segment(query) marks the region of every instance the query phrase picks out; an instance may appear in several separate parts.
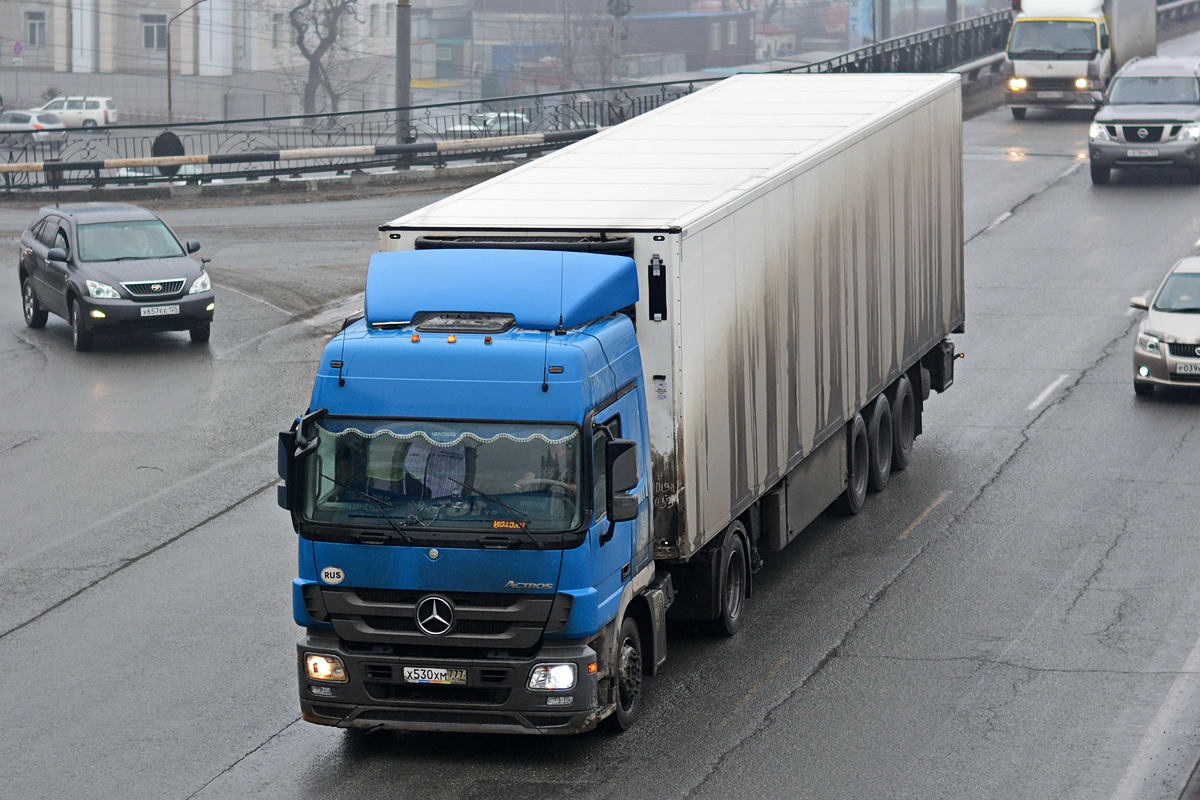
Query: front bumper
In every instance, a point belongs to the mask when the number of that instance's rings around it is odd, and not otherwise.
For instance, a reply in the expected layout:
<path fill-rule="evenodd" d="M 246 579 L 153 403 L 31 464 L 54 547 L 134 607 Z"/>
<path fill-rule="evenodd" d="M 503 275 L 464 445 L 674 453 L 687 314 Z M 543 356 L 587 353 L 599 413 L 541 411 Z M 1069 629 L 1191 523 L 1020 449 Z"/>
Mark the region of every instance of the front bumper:
<path fill-rule="evenodd" d="M 1194 140 L 1159 142 L 1143 144 L 1134 144 L 1104 140 L 1090 139 L 1088 147 L 1090 161 L 1092 165 L 1103 167 L 1160 166 L 1200 167 L 1200 143 Z"/>
<path fill-rule="evenodd" d="M 312 723 L 346 728 L 540 734 L 572 734 L 590 730 L 611 710 L 598 705 L 599 674 L 589 674 L 588 665 L 598 662 L 596 652 L 584 642 L 542 647 L 538 653 L 528 657 L 466 658 L 459 656 L 397 656 L 390 646 L 347 645 L 335 636 L 311 633 L 298 643 L 297 667 L 302 718 Z M 534 691 L 526 688 L 531 668 L 545 662 L 571 662 L 576 665 L 577 685 L 572 691 Z M 304 653 L 336 654 L 344 663 L 349 681 L 340 683 L 312 680 L 304 672 Z M 467 684 L 455 686 L 406 683 L 403 678 L 403 667 L 465 668 Z M 558 701 L 552 706 L 549 697 Z"/>
<path fill-rule="evenodd" d="M 1134 355 L 1134 379 L 1139 382 L 1163 386 L 1200 388 L 1200 354 L 1190 357 L 1175 356 L 1170 353 L 1171 345 L 1164 342 L 1159 345 L 1163 352 L 1158 355 L 1148 354 L 1135 344 Z M 1188 369 L 1194 369 L 1198 372 L 1180 372 Z M 1190 348 L 1200 347 L 1196 345 L 1186 345 Z"/>
<path fill-rule="evenodd" d="M 153 330 L 164 331 L 187 330 L 200 323 L 209 322 L 214 318 L 215 295 L 212 291 L 183 296 L 177 299 L 150 302 L 121 299 L 99 299 L 86 296 L 78 298 L 88 327 L 93 330 Z M 178 313 L 147 316 L 143 309 L 168 308 L 178 306 Z M 98 311 L 104 316 L 98 317 L 93 313 Z"/>
<path fill-rule="evenodd" d="M 1047 90 L 1032 88 L 1016 91 L 1005 88 L 1006 106 L 1021 108 L 1034 108 L 1095 109 L 1101 105 L 1103 96 L 1100 90 L 1067 90 L 1063 89 Z"/>

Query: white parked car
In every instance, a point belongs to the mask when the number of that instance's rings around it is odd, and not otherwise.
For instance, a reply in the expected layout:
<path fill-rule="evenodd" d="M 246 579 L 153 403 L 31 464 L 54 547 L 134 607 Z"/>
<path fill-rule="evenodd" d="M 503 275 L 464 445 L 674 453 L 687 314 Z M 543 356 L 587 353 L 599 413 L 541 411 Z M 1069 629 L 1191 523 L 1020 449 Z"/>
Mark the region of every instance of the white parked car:
<path fill-rule="evenodd" d="M 37 110 L 55 113 L 67 127 L 95 127 L 116 124 L 118 120 L 118 113 L 115 103 L 111 97 L 90 96 L 60 96 L 49 101 Z"/>
<path fill-rule="evenodd" d="M 451 139 L 492 137 L 516 135 L 527 133 L 530 127 L 530 119 L 525 113 L 512 111 L 502 112 L 478 112 L 469 115 L 462 124 L 451 125 L 446 128 L 445 137 Z"/>
<path fill-rule="evenodd" d="M 54 114 L 35 110 L 15 110 L 0 112 L 0 147 L 7 148 L 23 147 L 28 144 L 39 142 L 50 142 L 52 147 L 60 147 L 65 137 L 64 125 Z"/>

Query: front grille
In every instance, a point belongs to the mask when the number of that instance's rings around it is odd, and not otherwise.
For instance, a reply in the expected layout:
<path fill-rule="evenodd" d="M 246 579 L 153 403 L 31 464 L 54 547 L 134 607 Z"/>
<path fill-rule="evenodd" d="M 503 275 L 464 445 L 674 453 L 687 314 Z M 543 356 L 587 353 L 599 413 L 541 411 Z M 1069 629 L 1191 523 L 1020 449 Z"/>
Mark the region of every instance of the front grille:
<path fill-rule="evenodd" d="M 1186 374 L 1172 373 L 1170 377 L 1172 381 L 1182 383 L 1200 383 L 1200 374 Z"/>
<path fill-rule="evenodd" d="M 508 689 L 497 689 L 481 687 L 414 684 L 399 684 L 365 683 L 364 687 L 372 699 L 377 701 L 437 705 L 460 705 L 467 704 L 500 706 L 506 702 L 510 693 Z"/>
<path fill-rule="evenodd" d="M 1121 127 L 1121 133 L 1124 141 L 1131 143 L 1156 143 L 1163 140 L 1163 125 L 1125 125 Z"/>
<path fill-rule="evenodd" d="M 457 621 L 453 628 L 454 632 L 460 634 L 478 634 L 491 635 L 505 633 L 509 627 L 508 623 L 492 621 L 463 619 Z M 408 617 L 397 617 L 363 616 L 363 621 L 369 626 L 377 630 L 392 631 L 418 631 L 414 618 Z"/>
<path fill-rule="evenodd" d="M 448 592 L 440 593 L 456 605 L 468 605 L 478 607 L 505 608 L 512 606 L 521 599 L 521 595 L 488 593 Z M 414 604 L 431 592 L 368 588 L 355 588 L 353 593 L 360 599 L 369 603 L 402 604 Z"/>
<path fill-rule="evenodd" d="M 1038 78 L 1028 78 L 1029 89 L 1037 91 L 1067 91 L 1072 92 L 1076 90 L 1075 83 L 1076 78 L 1072 77 L 1064 78 L 1048 78 L 1038 77 Z"/>
<path fill-rule="evenodd" d="M 122 282 L 121 284 L 134 298 L 143 299 L 155 299 L 177 295 L 183 290 L 186 280 L 181 278 L 152 281 Z"/>
<path fill-rule="evenodd" d="M 1170 354 L 1175 357 L 1196 358 L 1200 358 L 1200 344 L 1186 344 L 1171 342 L 1167 343 Z"/>

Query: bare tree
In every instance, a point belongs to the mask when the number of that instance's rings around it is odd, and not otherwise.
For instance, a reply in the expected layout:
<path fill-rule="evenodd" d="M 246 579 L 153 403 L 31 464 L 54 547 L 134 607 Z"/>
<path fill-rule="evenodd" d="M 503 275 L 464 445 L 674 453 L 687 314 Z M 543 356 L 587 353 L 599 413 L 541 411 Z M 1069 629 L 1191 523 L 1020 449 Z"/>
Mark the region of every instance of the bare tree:
<path fill-rule="evenodd" d="M 339 48 L 339 39 L 347 22 L 357 18 L 357 0 L 301 0 L 287 12 L 296 47 L 307 63 L 307 73 L 303 85 L 303 113 L 317 113 L 318 94 L 323 92 L 329 103 L 329 111 L 338 111 L 341 98 L 347 89 L 334 78 L 334 58 Z"/>

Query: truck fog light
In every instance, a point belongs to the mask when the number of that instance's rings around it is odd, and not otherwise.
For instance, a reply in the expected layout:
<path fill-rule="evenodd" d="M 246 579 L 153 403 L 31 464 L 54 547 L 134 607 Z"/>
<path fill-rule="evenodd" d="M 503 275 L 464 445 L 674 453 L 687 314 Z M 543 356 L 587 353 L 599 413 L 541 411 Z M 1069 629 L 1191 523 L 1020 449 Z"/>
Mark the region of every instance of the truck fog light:
<path fill-rule="evenodd" d="M 532 668 L 527 686 L 530 690 L 551 691 L 565 691 L 572 690 L 576 684 L 576 665 L 572 663 L 561 663 L 557 664 L 539 664 Z"/>
<path fill-rule="evenodd" d="M 1141 366 L 1138 370 L 1139 376 L 1144 377 L 1148 377 L 1150 370 L 1145 366 Z"/>
<path fill-rule="evenodd" d="M 310 693 L 315 696 L 326 697 L 334 697 L 333 687 L 325 685 L 311 685 L 309 688 Z"/>
<path fill-rule="evenodd" d="M 1080 77 L 1075 80 L 1075 88 L 1077 89 L 1084 90 L 1090 88 L 1090 80 L 1084 77 Z"/>
<path fill-rule="evenodd" d="M 206 307 L 206 311 L 213 311 L 215 308 L 215 302 L 211 302 L 213 303 L 209 303 Z"/>
<path fill-rule="evenodd" d="M 105 312 L 98 310 L 91 310 L 89 315 L 93 318 L 98 319 L 102 319 L 106 317 Z"/>
<path fill-rule="evenodd" d="M 546 698 L 546 706 L 570 706 L 573 702 L 573 696 L 565 696 L 553 695 Z"/>
<path fill-rule="evenodd" d="M 343 662 L 337 656 L 315 653 L 306 653 L 304 657 L 305 669 L 308 678 L 315 680 L 338 682 L 348 682 L 348 677 Z"/>

